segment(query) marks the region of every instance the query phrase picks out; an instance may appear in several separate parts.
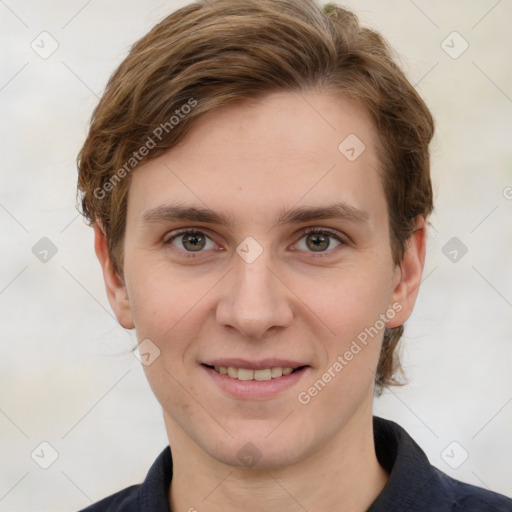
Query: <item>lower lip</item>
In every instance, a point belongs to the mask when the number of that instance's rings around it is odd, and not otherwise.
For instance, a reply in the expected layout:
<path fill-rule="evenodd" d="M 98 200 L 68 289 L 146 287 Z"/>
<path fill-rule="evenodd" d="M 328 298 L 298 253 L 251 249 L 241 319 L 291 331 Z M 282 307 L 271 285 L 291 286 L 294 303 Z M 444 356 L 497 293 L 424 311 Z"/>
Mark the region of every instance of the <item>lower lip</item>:
<path fill-rule="evenodd" d="M 222 390 L 237 398 L 248 399 L 263 399 L 270 398 L 298 383 L 299 381 L 310 368 L 305 367 L 288 375 L 265 381 L 258 381 L 254 380 L 246 381 L 238 380 L 217 372 L 215 370 L 204 365 L 200 366 L 213 380 Z"/>

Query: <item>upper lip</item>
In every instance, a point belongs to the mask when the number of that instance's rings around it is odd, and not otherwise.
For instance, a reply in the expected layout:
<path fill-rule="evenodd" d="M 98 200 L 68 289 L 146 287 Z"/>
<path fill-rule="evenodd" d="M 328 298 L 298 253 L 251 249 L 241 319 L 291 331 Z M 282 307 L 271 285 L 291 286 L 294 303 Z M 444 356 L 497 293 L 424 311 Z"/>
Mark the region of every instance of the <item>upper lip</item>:
<path fill-rule="evenodd" d="M 256 370 L 280 367 L 285 368 L 290 368 L 295 369 L 307 365 L 301 362 L 290 360 L 271 358 L 263 359 L 256 361 L 251 361 L 240 358 L 231 358 L 229 359 L 214 359 L 206 361 L 203 364 L 211 366 L 240 368 Z"/>

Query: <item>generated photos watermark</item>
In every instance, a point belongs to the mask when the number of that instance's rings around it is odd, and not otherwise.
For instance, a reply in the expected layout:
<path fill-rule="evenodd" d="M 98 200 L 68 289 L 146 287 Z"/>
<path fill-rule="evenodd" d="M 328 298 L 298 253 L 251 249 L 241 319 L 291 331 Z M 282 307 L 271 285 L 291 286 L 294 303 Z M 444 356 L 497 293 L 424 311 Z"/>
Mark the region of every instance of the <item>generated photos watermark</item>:
<path fill-rule="evenodd" d="M 330 367 L 306 390 L 298 393 L 297 398 L 300 404 L 305 405 L 309 404 L 313 398 L 317 396 L 355 357 L 367 346 L 368 342 L 380 333 L 385 328 L 387 320 L 391 320 L 404 308 L 400 302 L 395 302 L 385 313 L 381 313 L 373 325 L 362 330 L 352 342 L 349 348 L 342 355 L 338 355 L 336 359 Z"/>
<path fill-rule="evenodd" d="M 165 134 L 169 134 L 198 104 L 197 100 L 193 98 L 189 98 L 189 100 L 179 108 L 175 110 L 175 113 L 170 117 L 168 121 L 159 124 L 147 138 L 137 151 L 133 152 L 131 157 L 125 162 L 123 166 L 118 169 L 116 173 L 111 176 L 101 187 L 97 187 L 94 191 L 94 197 L 100 200 L 104 199 L 115 187 L 118 183 L 130 173 L 149 153 L 153 149 L 158 145 L 156 141 L 161 141 Z"/>

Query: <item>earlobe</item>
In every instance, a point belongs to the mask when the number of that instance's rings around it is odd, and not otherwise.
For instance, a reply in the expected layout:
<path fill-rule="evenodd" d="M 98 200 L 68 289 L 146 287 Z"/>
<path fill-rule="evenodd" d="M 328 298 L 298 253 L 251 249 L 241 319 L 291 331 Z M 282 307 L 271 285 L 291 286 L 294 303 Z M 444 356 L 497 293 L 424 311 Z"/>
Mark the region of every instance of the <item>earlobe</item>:
<path fill-rule="evenodd" d="M 111 258 L 105 233 L 99 221 L 96 221 L 94 225 L 95 247 L 95 251 L 102 268 L 107 295 L 110 304 L 119 322 L 124 328 L 129 329 L 134 328 L 134 324 L 129 299 L 125 285 L 114 266 Z"/>
<path fill-rule="evenodd" d="M 394 287 L 390 306 L 395 305 L 394 309 L 399 312 L 393 318 L 388 320 L 387 327 L 397 327 L 403 324 L 411 315 L 416 301 L 422 276 L 425 261 L 426 245 L 426 225 L 424 217 L 419 217 L 416 222 L 415 228 L 408 240 L 406 246 L 404 256 L 400 264 L 395 268 Z M 395 306 L 399 304 L 401 307 Z"/>

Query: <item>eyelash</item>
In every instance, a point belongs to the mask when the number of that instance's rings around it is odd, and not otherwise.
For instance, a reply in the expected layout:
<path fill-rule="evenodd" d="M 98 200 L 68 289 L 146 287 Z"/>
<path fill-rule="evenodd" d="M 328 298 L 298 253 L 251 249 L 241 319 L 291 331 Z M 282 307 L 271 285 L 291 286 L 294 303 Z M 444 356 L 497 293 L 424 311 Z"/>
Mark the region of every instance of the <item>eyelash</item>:
<path fill-rule="evenodd" d="M 331 255 L 333 251 L 342 245 L 348 245 L 348 241 L 344 239 L 335 232 L 324 228 L 307 228 L 302 232 L 298 241 L 308 235 L 315 234 L 324 235 L 334 239 L 341 244 L 333 249 L 325 251 L 320 251 L 316 253 L 313 251 L 308 251 L 315 257 L 325 257 Z M 176 248 L 172 244 L 173 241 L 181 236 L 188 235 L 203 235 L 210 240 L 212 239 L 203 231 L 190 228 L 185 228 L 177 232 L 167 239 L 163 241 L 163 245 L 168 246 L 171 250 L 176 251 L 182 254 L 185 253 L 186 257 L 193 258 L 205 251 L 188 251 Z"/>

